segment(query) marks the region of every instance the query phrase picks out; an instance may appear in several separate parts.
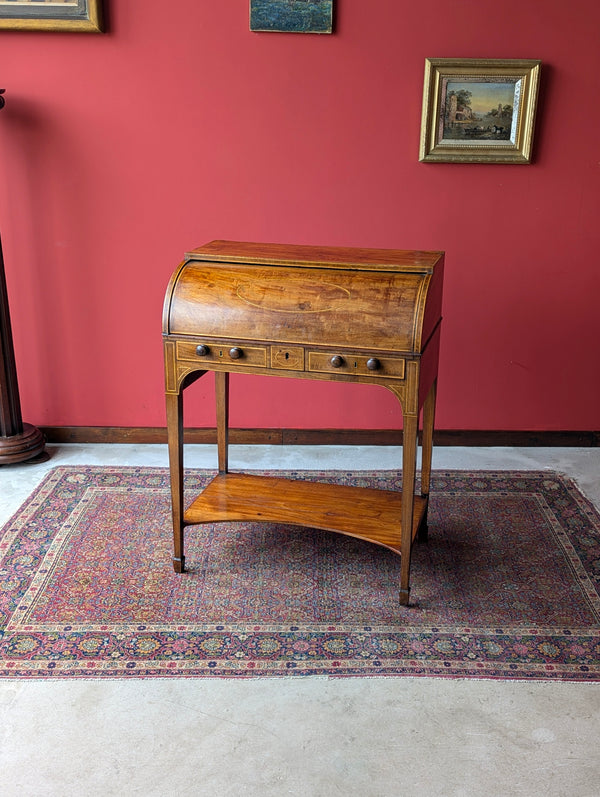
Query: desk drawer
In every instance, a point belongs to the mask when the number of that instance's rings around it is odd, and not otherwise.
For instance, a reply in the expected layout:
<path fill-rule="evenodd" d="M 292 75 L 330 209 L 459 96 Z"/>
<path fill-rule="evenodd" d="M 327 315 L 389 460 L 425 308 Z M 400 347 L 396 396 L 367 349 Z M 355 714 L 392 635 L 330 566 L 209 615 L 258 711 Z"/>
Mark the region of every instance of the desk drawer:
<path fill-rule="evenodd" d="M 326 373 L 334 373 L 375 377 L 405 379 L 405 362 L 403 358 L 369 356 L 364 354 L 357 355 L 350 353 L 308 351 L 308 371 Z"/>
<path fill-rule="evenodd" d="M 230 366 L 232 365 L 262 367 L 267 367 L 267 347 L 251 346 L 243 344 L 237 344 L 232 341 L 224 343 L 205 342 L 205 343 L 177 341 L 176 348 L 176 355 L 178 360 L 192 361 L 199 364 L 203 363 L 226 363 Z"/>

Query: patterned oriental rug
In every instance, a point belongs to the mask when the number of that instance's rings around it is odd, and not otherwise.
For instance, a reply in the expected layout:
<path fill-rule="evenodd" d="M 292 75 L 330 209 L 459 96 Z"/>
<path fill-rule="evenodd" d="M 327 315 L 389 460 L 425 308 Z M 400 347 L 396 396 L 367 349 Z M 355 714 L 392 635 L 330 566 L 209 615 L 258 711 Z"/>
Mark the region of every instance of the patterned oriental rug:
<path fill-rule="evenodd" d="M 288 526 L 236 523 L 190 527 L 186 534 L 186 575 L 173 573 L 168 470 L 155 468 L 55 467 L 5 527 L 0 538 L 0 676 L 5 678 L 244 677 L 295 675 L 373 676 L 425 676 L 600 681 L 600 517 L 571 481 L 551 472 L 435 472 L 430 507 L 430 542 L 414 546 L 410 608 L 398 604 L 400 558 L 382 547 L 336 534 Z M 388 472 L 292 472 L 290 477 L 399 489 L 401 476 Z M 190 501 L 214 474 L 206 471 L 188 471 L 185 492 Z"/>

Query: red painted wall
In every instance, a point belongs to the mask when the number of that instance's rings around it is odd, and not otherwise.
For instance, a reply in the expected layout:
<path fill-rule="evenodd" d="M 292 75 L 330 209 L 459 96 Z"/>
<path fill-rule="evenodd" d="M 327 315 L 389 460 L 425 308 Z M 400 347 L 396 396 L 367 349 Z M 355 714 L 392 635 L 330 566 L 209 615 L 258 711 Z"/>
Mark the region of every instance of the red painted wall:
<path fill-rule="evenodd" d="M 216 2 L 179 1 L 172 9 L 164 1 L 108 2 L 109 32 L 103 35 L 0 32 L 0 87 L 6 87 L 7 106 L 0 115 L 0 215 L 24 418 L 35 425 L 164 425 L 160 308 L 167 282 L 184 251 L 214 238 L 320 244 L 445 249 L 447 258 L 438 424 L 441 429 L 600 429 L 599 154 L 600 4 L 595 0 L 506 0 L 400 3 L 396 0 L 337 0 L 337 34 L 330 36 L 249 33 L 247 0 Z M 424 61 L 428 57 L 539 58 L 544 62 L 533 166 L 419 164 L 418 153 Z M 233 383 L 232 420 L 236 426 L 393 427 L 401 423 L 394 399 L 385 389 L 248 377 Z M 188 423 L 213 425 L 212 384 L 201 382 L 189 392 Z"/>

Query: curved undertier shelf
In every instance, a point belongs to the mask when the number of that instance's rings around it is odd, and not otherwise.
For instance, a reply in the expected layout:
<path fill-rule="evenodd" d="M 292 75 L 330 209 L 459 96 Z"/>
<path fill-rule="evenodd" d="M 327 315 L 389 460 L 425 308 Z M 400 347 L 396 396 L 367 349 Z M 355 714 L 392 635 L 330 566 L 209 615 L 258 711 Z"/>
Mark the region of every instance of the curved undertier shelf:
<path fill-rule="evenodd" d="M 184 525 L 190 525 L 223 521 L 248 521 L 275 522 L 333 531 L 372 542 L 388 548 L 399 554 L 401 550 L 401 521 L 402 493 L 376 489 L 238 473 L 227 473 L 216 476 L 194 501 L 184 514 Z M 427 498 L 414 496 L 412 540 L 416 537 L 420 525 L 426 516 Z"/>

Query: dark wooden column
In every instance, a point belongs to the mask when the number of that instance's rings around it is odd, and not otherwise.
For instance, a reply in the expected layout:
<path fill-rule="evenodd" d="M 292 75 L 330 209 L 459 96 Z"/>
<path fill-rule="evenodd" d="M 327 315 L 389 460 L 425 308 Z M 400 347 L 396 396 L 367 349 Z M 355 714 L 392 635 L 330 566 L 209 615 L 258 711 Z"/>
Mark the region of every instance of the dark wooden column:
<path fill-rule="evenodd" d="M 44 449 L 45 443 L 43 436 L 39 429 L 22 421 L 20 402 L 6 282 L 2 249 L 0 240 L 0 465 L 25 461 L 45 455 Z M 0 90 L 0 110 L 4 105 L 3 90 Z"/>

